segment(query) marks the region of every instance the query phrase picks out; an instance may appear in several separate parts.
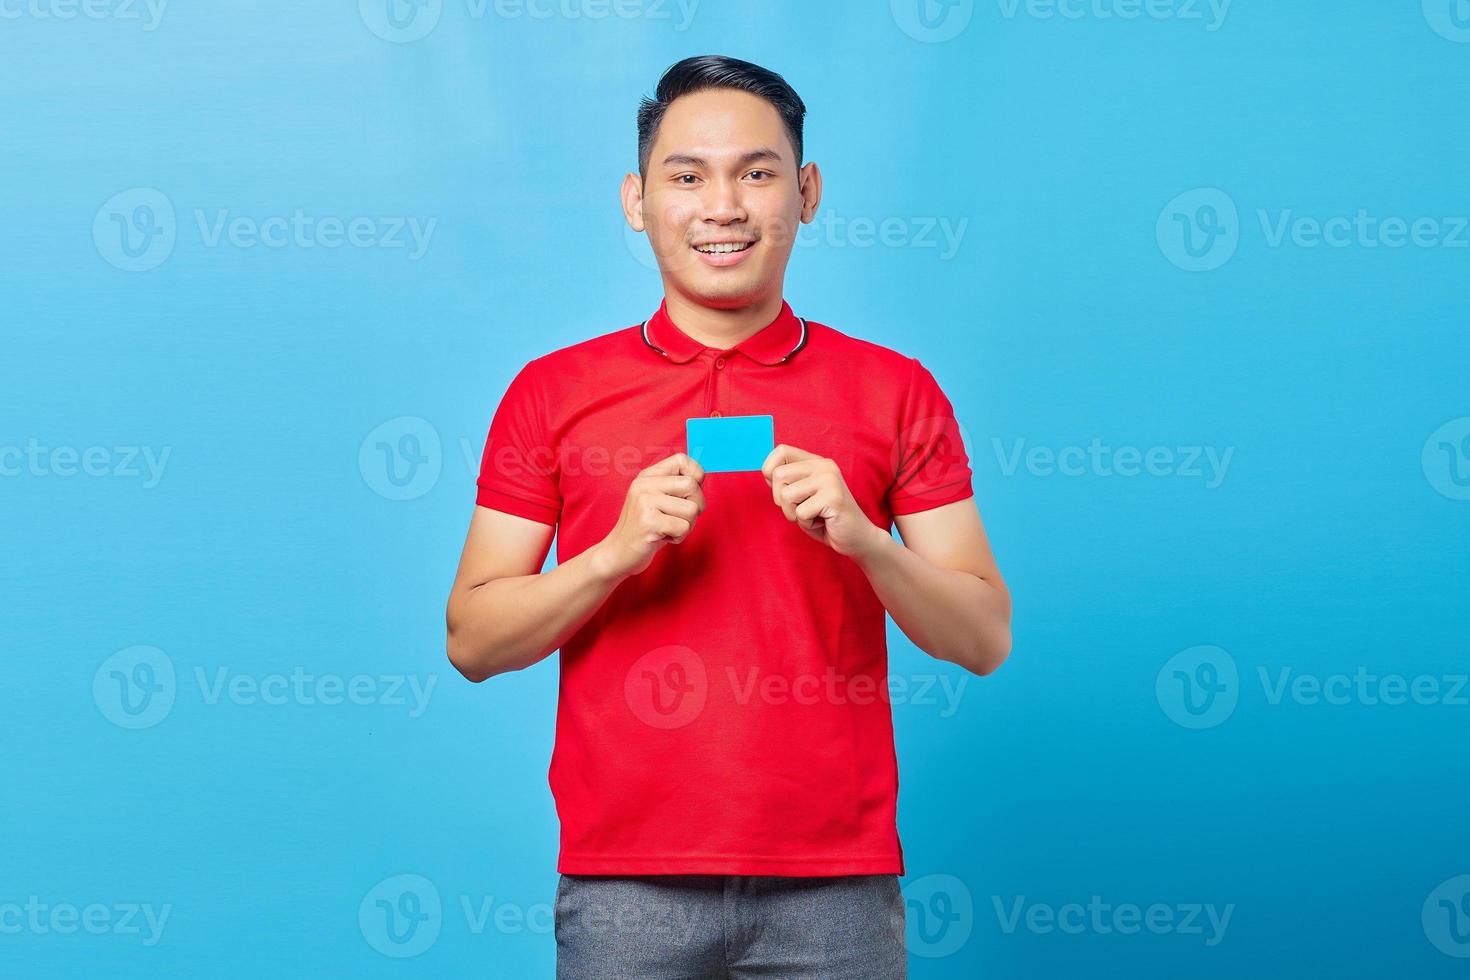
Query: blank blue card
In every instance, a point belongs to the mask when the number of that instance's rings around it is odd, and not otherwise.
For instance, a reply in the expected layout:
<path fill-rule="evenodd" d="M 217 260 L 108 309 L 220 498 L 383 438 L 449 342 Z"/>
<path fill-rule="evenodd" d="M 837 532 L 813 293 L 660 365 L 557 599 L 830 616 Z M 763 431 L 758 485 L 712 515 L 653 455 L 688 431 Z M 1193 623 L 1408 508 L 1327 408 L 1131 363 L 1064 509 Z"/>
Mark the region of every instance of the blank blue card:
<path fill-rule="evenodd" d="M 752 415 L 690 418 L 686 420 L 686 443 L 689 455 L 701 465 L 706 473 L 760 470 L 766 458 L 774 448 L 773 415 Z"/>

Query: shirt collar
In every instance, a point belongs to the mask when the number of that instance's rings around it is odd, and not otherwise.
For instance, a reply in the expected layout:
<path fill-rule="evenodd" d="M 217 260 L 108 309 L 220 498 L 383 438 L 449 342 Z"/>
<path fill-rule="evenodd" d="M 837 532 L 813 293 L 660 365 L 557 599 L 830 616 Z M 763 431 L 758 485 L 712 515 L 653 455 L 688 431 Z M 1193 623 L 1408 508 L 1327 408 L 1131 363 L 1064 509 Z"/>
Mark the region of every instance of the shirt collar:
<path fill-rule="evenodd" d="M 732 348 L 760 363 L 773 366 L 787 361 L 806 345 L 809 331 L 806 321 L 793 313 L 788 303 L 783 300 L 780 310 L 773 321 Z M 679 329 L 668 316 L 666 298 L 655 313 L 640 328 L 641 336 L 647 345 L 674 363 L 686 363 L 707 348 Z"/>

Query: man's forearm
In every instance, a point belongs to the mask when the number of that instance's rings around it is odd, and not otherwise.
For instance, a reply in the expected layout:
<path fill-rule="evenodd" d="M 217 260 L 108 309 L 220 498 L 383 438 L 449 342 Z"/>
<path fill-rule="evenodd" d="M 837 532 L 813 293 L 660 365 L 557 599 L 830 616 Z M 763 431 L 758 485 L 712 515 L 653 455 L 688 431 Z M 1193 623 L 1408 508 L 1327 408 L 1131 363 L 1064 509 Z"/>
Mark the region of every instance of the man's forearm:
<path fill-rule="evenodd" d="M 874 546 L 855 560 L 864 571 L 877 596 L 904 634 L 918 647 L 936 658 L 955 663 L 977 674 L 989 674 L 1008 656 L 1011 646 L 1009 594 L 975 574 L 938 567 L 902 545 L 888 533 L 875 527 Z"/>
<path fill-rule="evenodd" d="M 599 554 L 601 548 L 595 545 L 545 573 L 495 579 L 464 591 L 447 609 L 448 658 L 469 680 L 480 681 L 497 674 L 527 667 L 547 657 L 584 625 L 625 577 L 610 572 Z"/>

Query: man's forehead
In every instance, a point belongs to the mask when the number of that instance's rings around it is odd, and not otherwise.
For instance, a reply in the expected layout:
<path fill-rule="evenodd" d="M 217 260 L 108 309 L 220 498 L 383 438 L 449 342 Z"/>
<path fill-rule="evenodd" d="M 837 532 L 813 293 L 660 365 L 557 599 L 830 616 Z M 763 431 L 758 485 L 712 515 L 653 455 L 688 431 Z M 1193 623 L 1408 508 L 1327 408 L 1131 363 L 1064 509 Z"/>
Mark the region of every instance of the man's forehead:
<path fill-rule="evenodd" d="M 716 89 L 702 91 L 682 96 L 671 103 L 660 124 L 652 155 L 655 165 L 671 154 L 701 158 L 710 161 L 737 159 L 764 148 L 775 150 L 784 157 L 794 153 L 779 114 L 770 102 L 740 90 Z"/>

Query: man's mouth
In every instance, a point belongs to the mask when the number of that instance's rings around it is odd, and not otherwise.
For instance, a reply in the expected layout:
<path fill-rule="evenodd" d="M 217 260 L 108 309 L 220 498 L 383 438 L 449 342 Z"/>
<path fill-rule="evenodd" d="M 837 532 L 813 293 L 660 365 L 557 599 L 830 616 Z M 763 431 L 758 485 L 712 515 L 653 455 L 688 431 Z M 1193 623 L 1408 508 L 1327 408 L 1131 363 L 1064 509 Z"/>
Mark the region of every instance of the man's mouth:
<path fill-rule="evenodd" d="M 751 241 L 741 241 L 739 242 L 727 242 L 698 244 L 693 246 L 695 250 L 705 254 L 724 254 L 740 252 L 747 250 L 755 243 Z"/>

